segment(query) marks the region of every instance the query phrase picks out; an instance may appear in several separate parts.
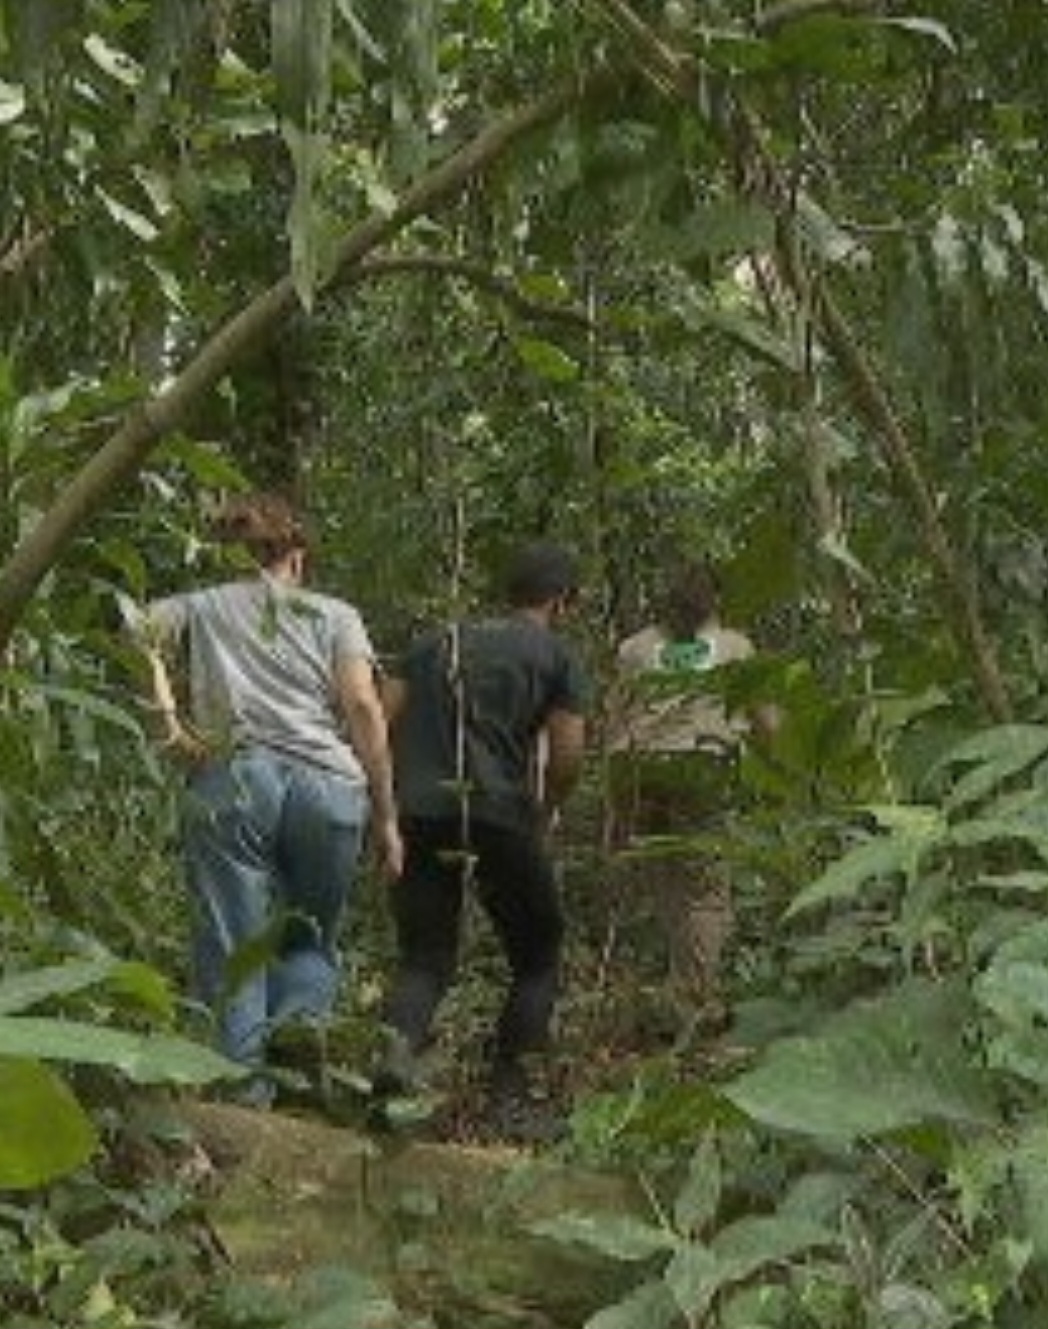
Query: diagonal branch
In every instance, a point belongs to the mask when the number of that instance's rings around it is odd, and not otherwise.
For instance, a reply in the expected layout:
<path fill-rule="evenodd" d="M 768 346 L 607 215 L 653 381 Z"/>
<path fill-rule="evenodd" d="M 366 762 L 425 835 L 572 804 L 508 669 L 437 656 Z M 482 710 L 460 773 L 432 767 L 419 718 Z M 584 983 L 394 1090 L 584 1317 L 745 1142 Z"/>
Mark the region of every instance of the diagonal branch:
<path fill-rule="evenodd" d="M 609 21 L 630 43 L 635 62 L 660 88 L 688 100 L 697 89 L 696 69 L 693 63 L 664 42 L 656 31 L 623 0 L 590 0 L 591 5 L 606 17 Z"/>
<path fill-rule="evenodd" d="M 354 274 L 359 279 L 402 273 L 427 273 L 465 281 L 495 297 L 526 319 L 561 323 L 570 328 L 585 332 L 593 329 L 593 320 L 587 311 L 570 305 L 559 305 L 533 300 L 523 293 L 516 283 L 481 264 L 457 257 L 433 254 L 405 254 L 401 255 L 381 255 L 363 260 Z"/>
<path fill-rule="evenodd" d="M 285 275 L 232 317 L 211 336 L 165 389 L 131 409 L 115 432 L 72 479 L 0 569 L 0 654 L 7 647 L 14 629 L 44 577 L 59 560 L 92 517 L 101 510 L 114 491 L 138 471 L 159 439 L 182 424 L 194 407 L 247 352 L 272 335 L 299 305 L 291 278 Z M 350 274 L 365 258 L 404 229 L 410 222 L 436 209 L 474 177 L 490 169 L 525 137 L 556 119 L 586 95 L 606 85 L 611 76 L 603 72 L 588 79 L 568 82 L 503 115 L 410 186 L 390 212 L 375 213 L 348 233 L 338 247 L 331 282 Z"/>

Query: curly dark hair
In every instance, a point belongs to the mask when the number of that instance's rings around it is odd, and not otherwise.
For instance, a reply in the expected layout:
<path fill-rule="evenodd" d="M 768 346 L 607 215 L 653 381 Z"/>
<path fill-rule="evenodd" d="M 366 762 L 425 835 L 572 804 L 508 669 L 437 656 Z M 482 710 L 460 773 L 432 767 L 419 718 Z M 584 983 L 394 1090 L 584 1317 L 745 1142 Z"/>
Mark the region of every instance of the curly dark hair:
<path fill-rule="evenodd" d="M 682 565 L 666 586 L 656 605 L 657 617 L 660 625 L 667 630 L 674 639 L 682 640 L 692 637 L 698 629 L 718 612 L 720 604 L 720 586 L 715 570 L 705 559 L 695 559 Z"/>
<path fill-rule="evenodd" d="M 243 545 L 261 567 L 268 568 L 284 559 L 290 553 L 297 550 L 309 551 L 310 539 L 305 523 L 289 500 L 278 494 L 261 493 L 236 497 L 227 502 L 214 521 L 214 537 L 223 543 Z"/>

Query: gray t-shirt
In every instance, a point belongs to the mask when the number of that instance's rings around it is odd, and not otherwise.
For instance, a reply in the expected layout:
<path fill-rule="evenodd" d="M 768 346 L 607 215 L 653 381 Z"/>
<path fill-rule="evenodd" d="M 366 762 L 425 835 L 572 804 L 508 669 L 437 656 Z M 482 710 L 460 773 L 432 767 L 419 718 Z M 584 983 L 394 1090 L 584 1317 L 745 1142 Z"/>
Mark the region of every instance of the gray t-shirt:
<path fill-rule="evenodd" d="M 185 647 L 190 706 L 194 726 L 221 751 L 258 745 L 284 752 L 362 782 L 365 775 L 350 744 L 344 736 L 336 689 L 336 666 L 356 658 L 373 659 L 372 647 L 358 611 L 346 602 L 276 581 L 265 576 L 182 593 L 151 603 L 146 621 L 163 645 Z"/>

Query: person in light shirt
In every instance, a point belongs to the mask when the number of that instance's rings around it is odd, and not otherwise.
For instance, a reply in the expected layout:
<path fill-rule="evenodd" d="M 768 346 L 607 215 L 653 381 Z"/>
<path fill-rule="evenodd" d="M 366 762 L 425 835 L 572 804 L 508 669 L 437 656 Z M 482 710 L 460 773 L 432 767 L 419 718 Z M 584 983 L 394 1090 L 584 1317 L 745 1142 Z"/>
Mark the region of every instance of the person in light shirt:
<path fill-rule="evenodd" d="M 215 1015 L 218 1047 L 231 1058 L 260 1072 L 248 1084 L 260 1105 L 273 1094 L 263 1068 L 274 1033 L 293 1021 L 326 1022 L 335 1003 L 340 975 L 338 939 L 368 826 L 385 872 L 400 872 L 402 852 L 393 794 L 387 728 L 375 678 L 373 649 L 359 612 L 347 602 L 304 588 L 308 540 L 301 519 L 281 496 L 260 494 L 231 501 L 216 523 L 217 538 L 246 552 L 253 569 L 243 577 L 159 599 L 148 605 L 138 631 L 147 653 L 163 747 L 184 765 L 186 778 L 182 817 L 183 863 L 193 910 L 192 964 L 194 993 Z"/>
<path fill-rule="evenodd" d="M 719 590 L 713 571 L 704 560 L 681 565 L 662 597 L 655 621 L 618 644 L 616 696 L 610 746 L 611 798 L 617 843 L 641 852 L 640 864 L 668 950 L 670 995 L 684 1039 L 696 1030 L 719 1031 L 728 1021 L 722 981 L 723 953 L 734 923 L 730 883 L 725 867 L 713 856 L 688 847 L 686 839 L 715 830 L 730 809 L 737 790 L 735 774 L 739 748 L 753 731 L 767 736 L 778 723 L 773 709 L 764 705 L 745 714 L 730 714 L 720 694 L 709 686 L 713 672 L 754 656 L 754 647 L 748 635 L 721 622 Z"/>

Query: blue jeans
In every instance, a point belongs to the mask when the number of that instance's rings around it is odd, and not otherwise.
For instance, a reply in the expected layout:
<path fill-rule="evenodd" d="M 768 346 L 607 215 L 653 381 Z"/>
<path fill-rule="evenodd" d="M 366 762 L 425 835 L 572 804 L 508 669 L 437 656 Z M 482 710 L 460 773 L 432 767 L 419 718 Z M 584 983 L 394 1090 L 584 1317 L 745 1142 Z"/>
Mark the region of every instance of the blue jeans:
<path fill-rule="evenodd" d="M 350 895 L 368 814 L 366 788 L 348 778 L 266 748 L 252 748 L 194 772 L 189 779 L 183 812 L 183 845 L 187 880 L 194 908 L 193 971 L 195 995 L 215 1013 L 220 1050 L 235 1060 L 253 1065 L 263 1061 L 266 1041 L 273 1029 L 294 1018 L 322 1019 L 330 1014 L 337 995 L 339 972 L 337 934 Z"/>

